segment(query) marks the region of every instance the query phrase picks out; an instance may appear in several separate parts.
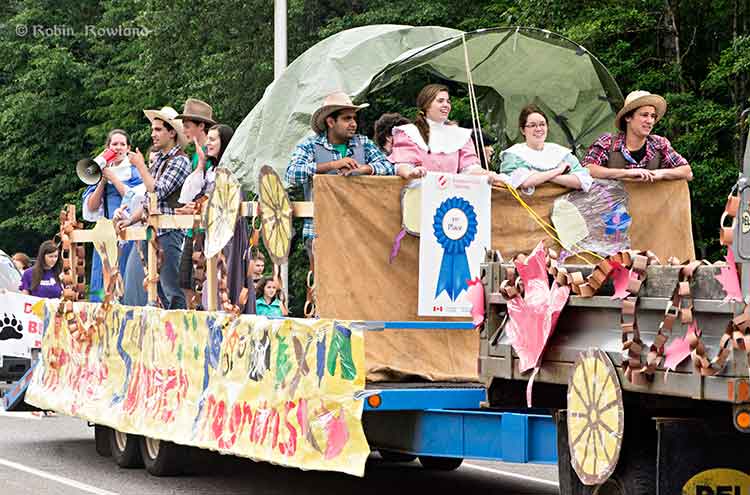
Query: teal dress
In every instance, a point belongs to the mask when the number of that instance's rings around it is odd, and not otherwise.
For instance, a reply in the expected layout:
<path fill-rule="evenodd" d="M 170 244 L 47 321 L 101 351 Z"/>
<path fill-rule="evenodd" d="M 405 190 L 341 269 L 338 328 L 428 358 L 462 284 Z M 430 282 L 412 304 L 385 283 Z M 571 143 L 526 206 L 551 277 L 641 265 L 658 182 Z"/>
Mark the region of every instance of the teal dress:
<path fill-rule="evenodd" d="M 265 302 L 265 298 L 261 297 L 256 300 L 256 315 L 280 317 L 283 316 L 281 306 L 280 300 L 276 297 L 270 304 Z"/>

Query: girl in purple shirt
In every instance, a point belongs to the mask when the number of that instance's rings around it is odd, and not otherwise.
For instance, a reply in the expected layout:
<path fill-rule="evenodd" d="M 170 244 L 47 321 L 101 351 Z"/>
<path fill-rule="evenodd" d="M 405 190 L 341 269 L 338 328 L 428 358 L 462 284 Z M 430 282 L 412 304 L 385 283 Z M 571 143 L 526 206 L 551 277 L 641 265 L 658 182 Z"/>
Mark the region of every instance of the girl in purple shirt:
<path fill-rule="evenodd" d="M 37 257 L 33 266 L 24 271 L 19 289 L 24 294 L 45 298 L 60 298 L 62 291 L 60 280 L 61 264 L 57 245 L 53 241 L 47 240 L 40 245 Z"/>

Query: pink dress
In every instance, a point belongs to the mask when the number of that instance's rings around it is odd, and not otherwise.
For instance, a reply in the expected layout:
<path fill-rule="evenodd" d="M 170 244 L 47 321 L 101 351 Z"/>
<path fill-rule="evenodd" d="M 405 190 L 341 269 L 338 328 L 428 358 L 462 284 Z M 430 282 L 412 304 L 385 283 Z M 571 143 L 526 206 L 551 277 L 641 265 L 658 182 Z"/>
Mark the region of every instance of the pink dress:
<path fill-rule="evenodd" d="M 471 136 L 471 131 L 457 126 L 441 124 L 428 120 L 430 126 L 429 147 L 424 141 L 416 126 L 411 124 L 393 128 L 393 145 L 392 152 L 388 159 L 395 164 L 403 164 L 420 165 L 433 172 L 464 173 L 480 165 Z"/>

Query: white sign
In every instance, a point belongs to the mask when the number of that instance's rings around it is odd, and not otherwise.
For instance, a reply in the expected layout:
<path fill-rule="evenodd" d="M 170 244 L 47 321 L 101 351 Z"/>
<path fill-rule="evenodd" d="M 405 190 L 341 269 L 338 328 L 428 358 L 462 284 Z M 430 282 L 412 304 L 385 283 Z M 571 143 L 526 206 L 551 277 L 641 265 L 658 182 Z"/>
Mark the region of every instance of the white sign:
<path fill-rule="evenodd" d="M 36 297 L 13 292 L 0 293 L 0 356 L 7 356 L 31 358 L 31 348 L 41 348 L 43 322 L 34 314 L 32 309 L 34 305 L 43 300 Z"/>
<path fill-rule="evenodd" d="M 490 186 L 485 176 L 430 173 L 422 180 L 422 196 L 419 263 L 419 295 L 418 316 L 447 316 L 470 317 L 471 305 L 467 297 L 468 282 L 479 275 L 480 264 L 484 259 L 486 249 L 490 248 L 491 228 Z"/>

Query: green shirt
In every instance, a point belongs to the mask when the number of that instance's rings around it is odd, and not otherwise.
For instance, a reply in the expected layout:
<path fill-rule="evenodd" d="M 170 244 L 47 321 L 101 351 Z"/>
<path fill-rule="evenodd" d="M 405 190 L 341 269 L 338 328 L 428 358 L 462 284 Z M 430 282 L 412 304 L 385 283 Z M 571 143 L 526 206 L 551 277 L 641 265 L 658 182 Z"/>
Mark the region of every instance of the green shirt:
<path fill-rule="evenodd" d="M 332 144 L 332 146 L 335 150 L 339 152 L 339 153 L 342 157 L 346 157 L 348 148 L 347 144 Z"/>

